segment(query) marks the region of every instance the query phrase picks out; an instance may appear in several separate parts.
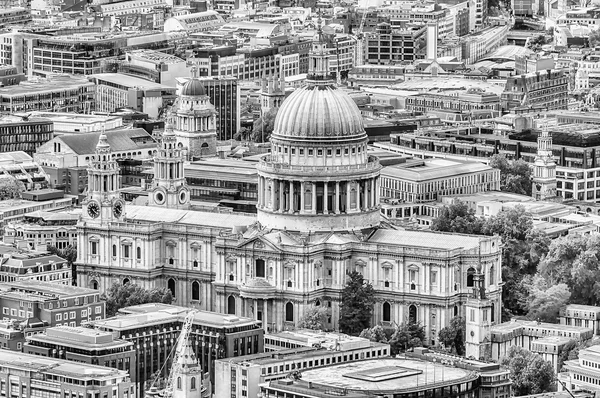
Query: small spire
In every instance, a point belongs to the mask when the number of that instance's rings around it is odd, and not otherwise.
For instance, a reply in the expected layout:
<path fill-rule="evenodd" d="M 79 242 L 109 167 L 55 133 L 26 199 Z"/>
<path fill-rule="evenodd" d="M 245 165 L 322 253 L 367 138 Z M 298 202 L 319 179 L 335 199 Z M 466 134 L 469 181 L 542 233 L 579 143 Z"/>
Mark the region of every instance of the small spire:
<path fill-rule="evenodd" d="M 103 124 L 102 129 L 96 148 L 97 150 L 104 149 L 110 149 L 110 146 L 108 142 L 105 130 L 105 124 Z"/>

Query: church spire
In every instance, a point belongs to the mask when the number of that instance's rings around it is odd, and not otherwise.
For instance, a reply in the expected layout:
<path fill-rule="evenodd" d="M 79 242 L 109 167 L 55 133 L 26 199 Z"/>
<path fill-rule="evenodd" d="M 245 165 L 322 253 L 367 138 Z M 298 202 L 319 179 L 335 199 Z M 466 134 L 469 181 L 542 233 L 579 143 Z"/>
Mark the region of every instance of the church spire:
<path fill-rule="evenodd" d="M 312 44 L 311 50 L 309 54 L 309 72 L 307 78 L 307 83 L 314 85 L 324 85 L 333 83 L 329 68 L 329 51 L 321 25 L 322 23 L 320 10 L 317 22 L 317 33 L 315 39 Z"/>
<path fill-rule="evenodd" d="M 534 171 L 532 192 L 532 196 L 537 200 L 551 200 L 556 198 L 556 165 L 552 151 L 553 147 L 552 137 L 548 127 L 547 115 L 545 115 L 540 134 L 537 141 L 538 145 L 536 157 L 534 161 Z"/>

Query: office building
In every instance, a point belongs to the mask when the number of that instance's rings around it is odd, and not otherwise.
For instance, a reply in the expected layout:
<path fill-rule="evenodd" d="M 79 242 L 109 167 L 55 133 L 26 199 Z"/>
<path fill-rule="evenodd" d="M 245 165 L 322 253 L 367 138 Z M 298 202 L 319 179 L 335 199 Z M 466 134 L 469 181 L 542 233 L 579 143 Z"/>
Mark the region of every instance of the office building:
<path fill-rule="evenodd" d="M 132 372 L 131 377 L 137 380 L 140 390 L 143 388 L 143 383 L 156 373 L 166 377 L 171 367 L 171 359 L 168 354 L 173 349 L 189 308 L 160 304 L 145 304 L 122 309 L 119 316 L 91 323 L 96 330 L 114 333 L 122 341 L 132 342 L 135 348 L 137 365 Z M 204 372 L 209 372 L 215 377 L 215 361 L 225 358 L 260 353 L 264 350 L 263 332 L 259 322 L 252 319 L 203 311 L 198 311 L 194 317 L 189 342 Z M 201 300 L 194 300 L 199 304 Z"/>
<path fill-rule="evenodd" d="M 74 210 L 72 211 L 38 211 L 26 213 L 21 221 L 8 222 L 4 227 L 4 242 L 11 241 L 17 242 L 24 241 L 32 250 L 39 251 L 45 251 L 48 245 L 63 249 L 69 246 L 75 246 L 77 241 L 76 224 L 80 215 L 80 211 Z"/>
<path fill-rule="evenodd" d="M 30 119 L 40 118 L 47 120 L 53 125 L 53 134 L 50 138 L 59 135 L 98 132 L 105 130 L 111 130 L 123 127 L 123 119 L 118 116 L 102 115 L 80 114 L 65 112 L 53 112 L 33 111 L 28 113 Z"/>
<path fill-rule="evenodd" d="M 486 110 L 492 110 L 499 116 L 502 109 L 501 101 L 499 96 L 495 94 L 474 89 L 457 95 L 450 95 L 426 93 L 408 96 L 406 98 L 406 109 L 412 111 L 426 113 L 430 111 L 450 111 L 469 114 L 471 111 Z"/>
<path fill-rule="evenodd" d="M 27 82 L 23 82 L 17 86 L 0 88 L 0 113 L 7 113 L 11 114 L 20 112 L 25 113 L 32 111 L 56 111 L 78 113 L 89 113 L 95 109 L 95 85 L 84 78 L 64 75 L 42 80 Z"/>
<path fill-rule="evenodd" d="M 307 331 L 297 331 L 282 338 L 297 341 L 310 340 L 315 346 L 300 346 L 285 348 L 277 351 L 218 360 L 215 364 L 215 398 L 229 398 L 233 396 L 245 396 L 250 397 L 259 395 L 261 390 L 260 385 L 275 380 L 282 379 L 294 372 L 303 373 L 312 369 L 326 369 L 334 364 L 354 363 L 360 360 L 386 358 L 390 357 L 390 344 L 375 343 L 361 337 L 352 337 L 341 334 L 329 334 L 321 332 Z M 277 339 L 281 333 L 265 336 L 265 349 L 268 343 L 273 346 L 279 342 L 283 348 L 290 343 Z"/>
<path fill-rule="evenodd" d="M 175 87 L 177 83 L 175 78 L 189 76 L 189 71 L 186 61 L 176 56 L 157 51 L 147 50 L 134 50 L 125 54 L 125 60 L 119 67 L 119 72 L 149 80 L 162 85 L 171 87 Z"/>
<path fill-rule="evenodd" d="M 560 323 L 563 325 L 590 328 L 593 330 L 594 335 L 600 334 L 600 307 L 575 304 L 570 304 L 561 310 L 560 315 Z"/>
<path fill-rule="evenodd" d="M 44 332 L 27 336 L 23 349 L 23 353 L 71 361 L 84 364 L 98 365 L 127 372 L 130 377 L 131 382 L 136 383 L 137 356 L 133 342 L 117 339 L 113 333 L 85 327 L 76 327 L 58 326 L 47 328 Z"/>
<path fill-rule="evenodd" d="M 564 366 L 566 371 L 558 374 L 558 378 L 561 383 L 558 383 L 558 387 L 561 392 L 565 390 L 587 392 L 596 396 L 600 390 L 600 346 L 595 345 L 588 348 L 584 348 L 580 350 L 577 359 L 565 361 Z"/>
<path fill-rule="evenodd" d="M 185 32 L 189 34 L 192 33 L 218 30 L 225 22 L 220 14 L 217 11 L 212 10 L 197 13 L 178 15 L 167 19 L 164 24 L 164 32 Z"/>
<path fill-rule="evenodd" d="M 50 182 L 49 175 L 43 169 L 40 164 L 33 160 L 30 155 L 22 151 L 8 152 L 0 153 L 0 172 L 3 179 L 13 179 L 22 183 L 26 191 L 24 192 L 48 188 Z M 26 135 L 25 127 L 21 126 L 21 136 Z M 34 125 L 32 130 L 36 130 L 36 125 Z M 14 136 L 9 138 L 14 139 Z"/>
<path fill-rule="evenodd" d="M 560 70 L 544 70 L 517 76 L 508 77 L 501 97 L 504 110 L 523 107 L 535 107 L 544 111 L 562 109 L 567 109 L 568 95 L 568 77 L 564 71 Z"/>
<path fill-rule="evenodd" d="M 49 140 L 53 137 L 53 124 L 50 120 L 36 116 L 32 117 L 26 116 L 21 117 L 17 116 L 5 116 L 0 121 L 0 152 L 4 152 L 22 151 L 31 156 L 36 152 L 37 148 Z"/>
<path fill-rule="evenodd" d="M 106 113 L 111 113 L 116 111 L 121 108 L 128 108 L 146 113 L 149 117 L 154 119 L 164 116 L 167 107 L 171 105 L 175 98 L 176 89 L 174 87 L 119 73 L 103 73 L 89 76 L 89 79 L 95 84 L 96 92 L 96 111 Z"/>
<path fill-rule="evenodd" d="M 382 23 L 377 26 L 376 32 L 370 33 L 366 33 L 366 48 L 365 59 L 367 64 L 382 64 L 399 63 L 403 61 L 413 61 L 425 58 L 426 38 L 426 26 L 420 25 L 408 26 L 404 28 L 393 28 L 390 24 Z"/>
<path fill-rule="evenodd" d="M 11 235 L 6 234 L 4 237 L 4 243 L 0 245 L 0 253 L 3 259 L 0 269 L 0 282 L 7 282 L 24 281 L 29 280 L 47 282 L 62 285 L 71 285 L 72 279 L 72 271 L 70 266 L 66 260 L 55 255 L 46 252 L 45 247 L 41 250 L 36 252 L 28 249 L 18 242 L 14 244 L 9 243 L 15 239 L 11 239 Z"/>
<path fill-rule="evenodd" d="M 94 365 L 83 364 L 55 358 L 44 358 L 40 356 L 3 350 L 0 360 L 0 392 L 7 396 L 34 397 L 62 397 L 85 398 L 93 397 L 132 398 L 136 397 L 136 388 L 126 371 Z"/>
<path fill-rule="evenodd" d="M 500 171 L 482 163 L 442 159 L 418 160 L 409 159 L 402 163 L 384 167 L 381 172 L 380 192 L 382 198 L 388 198 L 413 203 L 421 203 L 437 201 L 443 196 L 449 196 L 460 194 L 476 193 L 500 189 Z"/>

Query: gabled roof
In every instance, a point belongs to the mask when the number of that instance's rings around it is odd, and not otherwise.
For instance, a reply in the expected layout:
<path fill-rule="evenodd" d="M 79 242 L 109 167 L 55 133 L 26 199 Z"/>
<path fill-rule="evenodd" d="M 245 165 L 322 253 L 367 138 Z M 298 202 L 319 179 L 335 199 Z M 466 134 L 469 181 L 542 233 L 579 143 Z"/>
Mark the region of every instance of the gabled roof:
<path fill-rule="evenodd" d="M 113 152 L 117 152 L 150 148 L 156 147 L 156 143 L 150 134 L 141 128 L 134 128 L 132 129 L 126 129 L 106 131 L 107 140 Z M 85 155 L 95 153 L 96 146 L 99 140 L 100 132 L 93 133 L 64 135 L 57 138 L 78 155 Z"/>

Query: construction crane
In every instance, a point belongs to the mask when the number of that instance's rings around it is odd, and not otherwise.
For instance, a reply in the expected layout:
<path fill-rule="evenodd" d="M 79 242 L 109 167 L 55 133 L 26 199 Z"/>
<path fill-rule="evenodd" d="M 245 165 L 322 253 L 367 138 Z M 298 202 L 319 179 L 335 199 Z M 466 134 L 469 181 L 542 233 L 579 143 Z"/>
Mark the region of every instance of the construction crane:
<path fill-rule="evenodd" d="M 192 308 L 187 314 L 184 320 L 183 325 L 175 346 L 171 352 L 172 360 L 171 370 L 167 378 L 165 387 L 160 395 L 164 398 L 172 398 L 176 381 L 182 370 L 182 366 L 180 360 L 186 348 L 191 331 L 194 318 L 197 311 Z M 160 376 L 162 372 L 158 372 L 156 377 L 152 384 L 150 390 L 156 390 L 156 386 L 159 382 Z M 167 361 L 165 361 L 166 366 Z"/>

